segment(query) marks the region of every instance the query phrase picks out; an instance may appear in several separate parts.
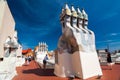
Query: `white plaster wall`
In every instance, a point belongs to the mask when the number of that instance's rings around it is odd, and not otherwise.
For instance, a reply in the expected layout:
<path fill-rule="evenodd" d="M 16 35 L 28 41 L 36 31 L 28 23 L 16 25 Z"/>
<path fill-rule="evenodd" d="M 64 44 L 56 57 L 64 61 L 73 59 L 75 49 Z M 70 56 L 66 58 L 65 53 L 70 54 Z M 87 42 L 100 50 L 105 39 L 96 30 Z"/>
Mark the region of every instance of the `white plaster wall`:
<path fill-rule="evenodd" d="M 16 51 L 17 55 L 16 53 L 16 56 L 21 56 L 22 58 L 22 47 L 19 43 L 19 46 L 17 50 Z"/>
<path fill-rule="evenodd" d="M 0 1 L 0 33 L 1 33 L 2 21 L 4 13 L 5 8 L 5 4 L 7 4 L 3 1 Z"/>
<path fill-rule="evenodd" d="M 75 76 L 79 77 L 83 77 L 82 73 L 82 69 L 80 56 L 81 52 L 80 54 L 79 51 L 74 52 L 71 56 L 73 57 L 71 57 L 72 61 L 73 71 L 75 72 L 73 72 Z"/>
<path fill-rule="evenodd" d="M 88 53 L 80 52 L 81 54 L 80 53 L 81 63 L 83 75 L 82 73 L 83 77 L 83 79 L 84 79 L 94 76 L 102 75 L 102 73 L 100 65 L 97 54 L 96 52 L 90 52 Z"/>
<path fill-rule="evenodd" d="M 15 28 L 15 23 L 8 6 L 8 7 L 7 2 L 2 2 L 2 1 L 0 2 L 0 10 L 2 9 L 2 11 L 0 11 L 0 19 L 1 21 L 0 21 L 0 57 L 3 57 L 4 56 L 4 44 L 6 40 L 8 37 L 9 36 L 13 38 L 14 37 L 14 28 Z M 2 12 L 3 11 L 3 12 Z"/>
<path fill-rule="evenodd" d="M 64 53 L 59 54 L 61 53 L 58 53 L 58 64 L 55 64 L 55 70 L 54 71 L 55 75 L 59 76 L 60 77 L 71 77 L 69 76 L 73 75 L 72 65 L 69 63 L 72 63 L 71 56 L 72 55 L 66 52 L 62 52 Z"/>

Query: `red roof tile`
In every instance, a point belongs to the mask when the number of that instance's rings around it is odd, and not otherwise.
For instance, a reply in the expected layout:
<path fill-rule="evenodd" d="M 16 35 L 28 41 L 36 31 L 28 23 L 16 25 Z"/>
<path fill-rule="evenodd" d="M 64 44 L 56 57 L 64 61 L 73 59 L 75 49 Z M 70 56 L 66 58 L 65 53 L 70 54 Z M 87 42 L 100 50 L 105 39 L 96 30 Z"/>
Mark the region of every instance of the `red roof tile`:
<path fill-rule="evenodd" d="M 32 51 L 33 50 L 29 48 L 25 50 L 22 50 L 22 54 L 24 54 L 28 53 Z"/>
<path fill-rule="evenodd" d="M 49 69 L 45 70 L 39 68 L 39 66 L 35 61 L 31 61 L 29 65 L 27 66 L 25 66 L 25 65 L 21 67 L 17 67 L 17 69 L 18 75 L 13 78 L 13 80 L 71 80 L 67 78 L 63 78 L 55 76 L 53 73 L 54 70 L 53 69 Z M 119 64 L 115 64 L 115 66 L 114 64 L 111 71 L 108 66 L 101 66 L 103 74 L 104 75 L 100 78 L 102 79 L 97 79 L 97 77 L 93 77 L 85 80 L 120 80 L 120 65 Z M 74 78 L 76 79 L 73 79 L 72 80 L 81 80 L 83 79 Z"/>

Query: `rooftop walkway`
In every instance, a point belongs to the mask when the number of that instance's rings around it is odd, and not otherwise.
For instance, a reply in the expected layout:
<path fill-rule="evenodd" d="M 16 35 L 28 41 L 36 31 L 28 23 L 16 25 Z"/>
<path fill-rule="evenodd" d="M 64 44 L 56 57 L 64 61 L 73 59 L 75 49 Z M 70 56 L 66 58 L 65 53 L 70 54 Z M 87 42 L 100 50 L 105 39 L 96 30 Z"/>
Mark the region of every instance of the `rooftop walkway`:
<path fill-rule="evenodd" d="M 43 70 L 45 69 L 40 69 L 38 64 L 34 61 L 31 61 L 29 65 L 24 65 L 21 67 L 17 67 L 17 71 L 18 75 L 13 78 L 13 80 L 83 80 L 78 78 L 73 79 L 67 78 L 63 78 L 55 76 L 53 73 L 54 70 L 53 69 L 49 69 Z M 85 80 L 120 80 L 120 64 L 114 64 L 112 68 L 112 70 L 110 70 L 108 66 L 100 66 L 102 67 L 103 75 L 101 78 L 101 79 L 96 78 L 98 77 L 93 77 Z"/>

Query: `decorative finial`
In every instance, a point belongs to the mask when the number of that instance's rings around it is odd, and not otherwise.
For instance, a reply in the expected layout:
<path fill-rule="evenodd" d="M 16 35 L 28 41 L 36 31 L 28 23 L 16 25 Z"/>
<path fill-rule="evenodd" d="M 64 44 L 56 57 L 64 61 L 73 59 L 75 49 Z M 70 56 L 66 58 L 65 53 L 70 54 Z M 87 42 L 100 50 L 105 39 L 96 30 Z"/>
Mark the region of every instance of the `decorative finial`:
<path fill-rule="evenodd" d="M 72 6 L 71 10 L 72 12 L 75 11 L 76 12 L 73 5 Z"/>
<path fill-rule="evenodd" d="M 83 19 L 88 20 L 88 16 L 85 11 L 86 10 L 82 9 Z"/>
<path fill-rule="evenodd" d="M 77 10 L 78 18 L 84 19 L 83 18 L 83 17 L 82 13 L 78 7 Z"/>
<path fill-rule="evenodd" d="M 84 9 L 82 9 L 82 13 L 86 15 L 86 13 Z"/>
<path fill-rule="evenodd" d="M 65 4 L 65 9 L 69 9 L 68 4 Z"/>
<path fill-rule="evenodd" d="M 78 16 L 76 11 L 73 5 L 72 6 L 71 8 L 72 16 L 77 17 Z"/>
<path fill-rule="evenodd" d="M 79 8 L 78 6 L 77 11 L 78 13 L 82 13 L 81 12 Z"/>
<path fill-rule="evenodd" d="M 67 15 L 71 15 L 71 12 L 68 5 L 69 4 L 65 4 L 65 9 L 64 7 L 65 11 L 66 16 Z"/>

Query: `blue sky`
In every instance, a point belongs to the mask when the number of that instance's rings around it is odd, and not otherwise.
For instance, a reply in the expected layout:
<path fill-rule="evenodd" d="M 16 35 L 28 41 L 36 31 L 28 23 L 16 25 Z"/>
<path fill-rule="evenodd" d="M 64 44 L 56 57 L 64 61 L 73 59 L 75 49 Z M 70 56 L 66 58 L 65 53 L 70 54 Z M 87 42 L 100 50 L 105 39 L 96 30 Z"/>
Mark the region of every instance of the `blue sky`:
<path fill-rule="evenodd" d="M 69 6 L 73 5 L 76 7 L 84 8 L 87 13 L 89 17 L 89 23 L 88 28 L 94 31 L 96 39 L 96 48 L 98 49 L 102 49 L 107 47 L 108 44 L 110 47 L 110 49 L 120 49 L 120 7 L 120 0 L 78 0 L 7 0 L 11 11 L 15 20 L 16 24 L 16 29 L 18 32 L 18 37 L 23 47 L 23 49 L 32 48 L 34 48 L 37 44 L 38 46 L 38 42 L 45 42 L 48 44 L 49 48 L 49 50 L 52 50 L 56 48 L 57 46 L 58 40 L 61 34 L 61 26 L 59 18 L 59 16 L 61 12 L 61 10 L 65 3 L 68 3 Z"/>

